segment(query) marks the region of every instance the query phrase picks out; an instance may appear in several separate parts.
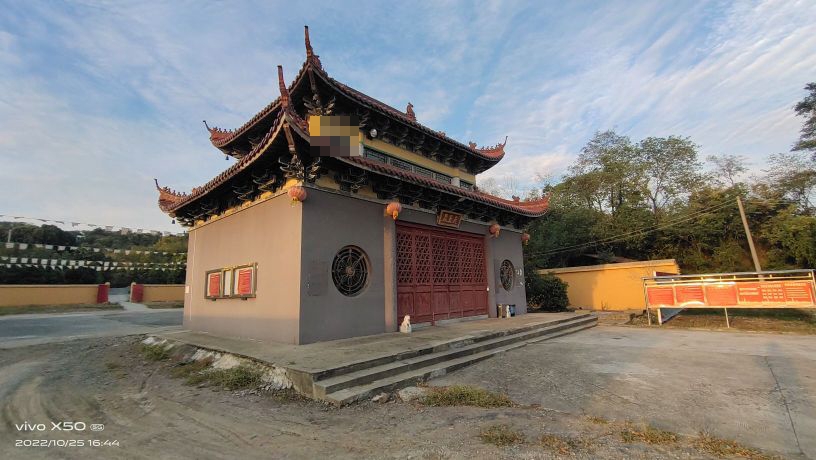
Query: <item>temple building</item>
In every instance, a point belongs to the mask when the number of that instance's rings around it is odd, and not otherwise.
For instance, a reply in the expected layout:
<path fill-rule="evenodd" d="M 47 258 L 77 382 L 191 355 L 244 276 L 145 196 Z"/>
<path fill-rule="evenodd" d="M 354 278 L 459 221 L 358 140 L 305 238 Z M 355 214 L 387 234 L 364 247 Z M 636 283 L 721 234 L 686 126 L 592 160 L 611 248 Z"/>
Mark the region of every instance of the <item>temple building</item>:
<path fill-rule="evenodd" d="M 184 328 L 213 334 L 299 344 L 396 331 L 407 314 L 414 326 L 471 318 L 487 318 L 509 309 L 518 315 L 526 313 L 522 246 L 529 237 L 523 230 L 529 222 L 547 212 L 547 199 L 531 201 L 508 200 L 480 192 L 475 178 L 504 158 L 506 141 L 489 147 L 464 144 L 419 123 L 410 102 L 405 111 L 397 110 L 331 78 L 312 49 L 306 27 L 306 60 L 291 84 L 285 84 L 282 67 L 278 66 L 279 96 L 239 128 L 227 130 L 207 126 L 212 144 L 231 159 L 233 164 L 215 178 L 185 194 L 157 185 L 160 208 L 190 230 L 184 310 Z"/>

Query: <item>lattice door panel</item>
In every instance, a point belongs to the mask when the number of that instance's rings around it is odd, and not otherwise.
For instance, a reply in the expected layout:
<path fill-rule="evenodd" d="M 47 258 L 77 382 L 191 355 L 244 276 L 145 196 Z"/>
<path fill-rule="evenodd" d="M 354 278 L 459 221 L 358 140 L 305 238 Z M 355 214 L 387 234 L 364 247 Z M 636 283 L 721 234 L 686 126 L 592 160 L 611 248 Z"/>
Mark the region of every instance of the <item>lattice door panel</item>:
<path fill-rule="evenodd" d="M 397 224 L 397 284 L 398 316 L 401 320 L 404 315 L 411 315 L 414 323 L 430 322 L 457 317 L 487 314 L 486 279 L 484 241 L 482 237 L 462 232 L 456 232 L 410 224 Z"/>

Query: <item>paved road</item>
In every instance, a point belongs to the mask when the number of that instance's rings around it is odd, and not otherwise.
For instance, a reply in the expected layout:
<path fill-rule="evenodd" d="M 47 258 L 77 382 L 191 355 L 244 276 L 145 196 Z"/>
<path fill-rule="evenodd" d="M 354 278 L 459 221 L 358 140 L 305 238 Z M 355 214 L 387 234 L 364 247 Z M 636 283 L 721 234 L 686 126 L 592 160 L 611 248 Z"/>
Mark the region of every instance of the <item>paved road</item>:
<path fill-rule="evenodd" d="M 0 318 L 0 349 L 18 347 L 92 337 L 116 336 L 172 330 L 181 327 L 183 312 L 182 308 L 170 310 L 154 310 L 143 312 L 102 312 L 67 314 L 45 314 L 6 316 Z"/>
<path fill-rule="evenodd" d="M 645 421 L 665 429 L 692 436 L 702 430 L 752 446 L 784 453 L 787 457 L 816 457 L 816 336 L 695 331 L 667 329 L 663 330 L 600 326 L 590 330 L 535 344 L 508 353 L 503 357 L 488 360 L 429 382 L 433 385 L 471 384 L 506 393 L 514 400 L 574 414 L 586 414 L 621 420 Z"/>

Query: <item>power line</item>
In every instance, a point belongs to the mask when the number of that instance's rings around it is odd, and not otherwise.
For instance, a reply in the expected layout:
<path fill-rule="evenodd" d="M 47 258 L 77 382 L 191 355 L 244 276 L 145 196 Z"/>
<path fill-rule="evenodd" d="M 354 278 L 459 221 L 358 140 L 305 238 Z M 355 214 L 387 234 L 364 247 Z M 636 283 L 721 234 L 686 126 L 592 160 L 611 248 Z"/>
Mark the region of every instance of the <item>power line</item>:
<path fill-rule="evenodd" d="M 612 236 L 602 239 L 546 251 L 525 254 L 526 257 L 539 256 L 543 256 L 566 252 L 590 246 L 624 241 L 633 237 L 642 235 L 665 229 L 724 208 L 731 206 L 730 200 L 739 195 L 738 193 L 726 199 L 720 204 L 696 211 L 689 215 L 682 218 L 671 220 L 659 226 L 653 227 L 646 227 L 621 234 Z M 787 199 L 769 199 L 753 198 L 745 201 L 772 203 L 800 204 L 796 201 Z"/>
<path fill-rule="evenodd" d="M 667 223 L 658 226 L 650 227 L 645 227 L 628 232 L 613 236 L 580 244 L 534 253 L 529 253 L 525 255 L 528 257 L 549 255 L 557 253 L 566 252 L 584 247 L 627 240 L 632 237 L 650 233 L 656 231 L 671 227 L 680 223 L 686 222 L 706 214 L 731 206 L 729 201 L 703 209 L 696 211 L 682 218 L 671 220 Z M 731 196 L 728 200 L 733 199 Z"/>
<path fill-rule="evenodd" d="M 659 226 L 645 227 L 616 235 L 611 236 L 598 240 L 590 241 L 583 243 L 551 250 L 533 253 L 529 253 L 528 256 L 539 255 L 546 255 L 557 252 L 562 252 L 589 246 L 606 243 L 612 243 L 625 240 L 631 237 L 664 229 L 696 218 L 709 213 L 722 209 L 731 205 L 731 203 L 721 203 L 695 212 L 683 217 L 671 220 Z"/>

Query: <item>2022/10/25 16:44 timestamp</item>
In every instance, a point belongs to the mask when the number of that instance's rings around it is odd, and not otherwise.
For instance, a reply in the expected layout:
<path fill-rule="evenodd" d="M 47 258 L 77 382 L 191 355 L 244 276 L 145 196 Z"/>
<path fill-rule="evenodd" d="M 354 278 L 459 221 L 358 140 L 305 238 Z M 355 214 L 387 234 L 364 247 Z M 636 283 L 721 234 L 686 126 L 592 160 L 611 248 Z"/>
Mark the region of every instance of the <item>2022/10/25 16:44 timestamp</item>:
<path fill-rule="evenodd" d="M 110 439 L 92 439 L 75 438 L 71 439 L 15 439 L 15 447 L 55 447 L 59 448 L 104 447 L 120 447 L 120 440 Z M 27 421 L 21 424 L 14 424 L 18 432 L 25 433 L 47 433 L 60 432 L 78 434 L 88 431 L 98 433 L 104 431 L 105 428 L 103 424 L 93 423 L 89 426 L 83 422 L 51 422 L 50 430 L 45 423 L 29 423 Z"/>

